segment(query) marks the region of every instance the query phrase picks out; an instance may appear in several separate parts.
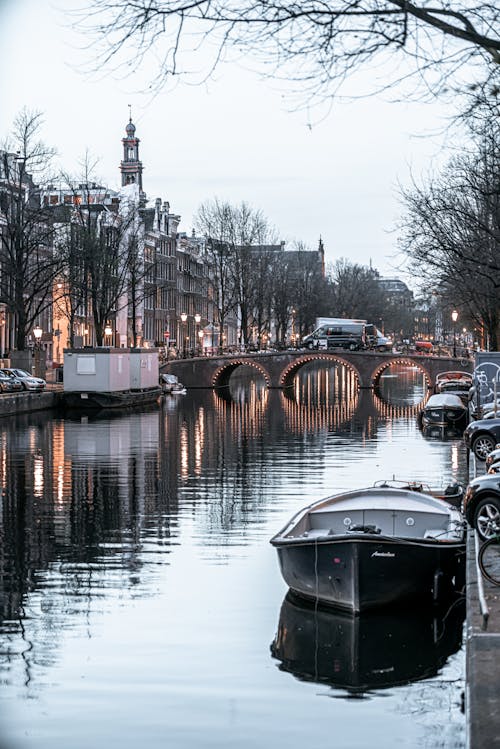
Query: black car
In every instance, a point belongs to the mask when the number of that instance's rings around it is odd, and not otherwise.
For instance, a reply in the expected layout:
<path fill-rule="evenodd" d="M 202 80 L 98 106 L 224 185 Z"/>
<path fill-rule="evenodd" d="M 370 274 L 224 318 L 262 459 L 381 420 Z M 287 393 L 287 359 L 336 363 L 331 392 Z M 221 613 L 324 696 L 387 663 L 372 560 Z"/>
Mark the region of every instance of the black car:
<path fill-rule="evenodd" d="M 0 370 L 0 392 L 14 392 L 23 390 L 23 385 L 21 381 L 16 377 L 10 376 Z"/>
<path fill-rule="evenodd" d="M 496 534 L 500 529 L 500 473 L 482 475 L 474 479 L 469 483 L 464 496 L 462 509 L 469 524 L 476 529 L 480 537 L 484 540 Z"/>
<path fill-rule="evenodd" d="M 474 452 L 475 456 L 480 460 L 484 461 L 487 457 L 495 448 L 496 444 L 500 442 L 500 418 L 493 418 L 491 419 L 484 419 L 471 422 L 464 431 L 464 440 L 467 447 Z"/>

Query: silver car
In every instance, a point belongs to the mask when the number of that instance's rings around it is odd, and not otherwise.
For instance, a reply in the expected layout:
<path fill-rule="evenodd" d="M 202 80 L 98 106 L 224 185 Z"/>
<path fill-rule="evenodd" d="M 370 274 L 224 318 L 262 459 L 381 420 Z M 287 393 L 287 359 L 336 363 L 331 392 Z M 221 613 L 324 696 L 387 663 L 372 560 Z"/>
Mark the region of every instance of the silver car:
<path fill-rule="evenodd" d="M 24 390 L 37 391 L 41 391 L 45 389 L 46 385 L 46 381 L 43 379 L 32 375 L 28 372 L 24 370 L 16 368 L 3 368 L 1 371 L 11 377 L 16 378 L 22 382 L 23 388 Z"/>

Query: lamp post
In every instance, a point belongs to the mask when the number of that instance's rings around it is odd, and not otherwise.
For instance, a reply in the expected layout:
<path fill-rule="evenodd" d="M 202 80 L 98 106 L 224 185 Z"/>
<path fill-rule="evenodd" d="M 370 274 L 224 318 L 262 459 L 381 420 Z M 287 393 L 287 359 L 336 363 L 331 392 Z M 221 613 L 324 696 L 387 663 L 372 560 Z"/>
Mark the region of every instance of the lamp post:
<path fill-rule="evenodd" d="M 198 332 L 198 336 L 199 348 L 200 356 L 203 356 L 203 340 L 204 334 L 202 330 L 199 330 Z"/>
<path fill-rule="evenodd" d="M 453 323 L 453 356 L 455 359 L 457 355 L 456 346 L 456 324 L 458 317 L 458 312 L 454 309 L 451 314 L 452 319 Z"/>
<path fill-rule="evenodd" d="M 111 340 L 110 340 L 112 333 L 112 329 L 110 325 L 109 324 L 105 326 L 104 332 L 107 339 L 108 339 L 107 344 L 109 347 L 111 344 Z"/>
<path fill-rule="evenodd" d="M 182 347 L 183 354 L 183 358 L 186 358 L 186 330 L 187 314 L 183 312 L 180 316 L 181 317 L 182 325 L 183 344 Z"/>
<path fill-rule="evenodd" d="M 199 328 L 201 320 L 201 316 L 198 312 L 194 315 L 195 325 L 196 323 L 195 340 L 195 344 L 194 342 L 195 348 L 200 340 L 201 343 L 200 338 L 200 332 Z"/>
<path fill-rule="evenodd" d="M 35 376 L 42 377 L 44 373 L 44 371 L 42 375 L 41 356 L 41 346 L 40 344 L 43 333 L 42 328 L 38 325 L 33 328 L 33 334 L 35 338 L 34 359 Z"/>

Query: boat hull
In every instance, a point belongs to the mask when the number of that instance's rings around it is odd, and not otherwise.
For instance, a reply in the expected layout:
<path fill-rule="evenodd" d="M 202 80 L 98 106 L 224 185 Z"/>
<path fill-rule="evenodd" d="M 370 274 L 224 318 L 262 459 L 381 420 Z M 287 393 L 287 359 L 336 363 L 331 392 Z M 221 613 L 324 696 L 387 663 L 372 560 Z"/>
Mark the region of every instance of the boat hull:
<path fill-rule="evenodd" d="M 359 612 L 404 601 L 420 599 L 437 600 L 454 589 L 460 589 L 463 584 L 465 557 L 465 543 L 399 539 L 378 536 L 374 539 L 363 535 L 302 542 L 273 541 L 277 548 L 281 572 L 290 589 L 300 596 L 353 612 Z"/>
<path fill-rule="evenodd" d="M 128 409 L 135 408 L 157 402 L 162 394 L 161 387 L 138 391 L 121 391 L 99 392 L 86 391 L 64 392 L 64 402 L 65 408 L 73 410 L 91 410 L 117 408 Z"/>

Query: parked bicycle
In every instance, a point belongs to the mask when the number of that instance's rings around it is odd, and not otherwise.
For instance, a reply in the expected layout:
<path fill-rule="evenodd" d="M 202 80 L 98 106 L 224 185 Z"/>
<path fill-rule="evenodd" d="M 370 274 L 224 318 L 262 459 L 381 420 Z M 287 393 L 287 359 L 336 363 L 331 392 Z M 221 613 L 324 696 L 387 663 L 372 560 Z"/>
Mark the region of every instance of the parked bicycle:
<path fill-rule="evenodd" d="M 497 586 L 500 586 L 500 529 L 496 529 L 495 534 L 485 541 L 480 548 L 478 555 L 478 563 L 482 574 L 488 581 Z"/>

